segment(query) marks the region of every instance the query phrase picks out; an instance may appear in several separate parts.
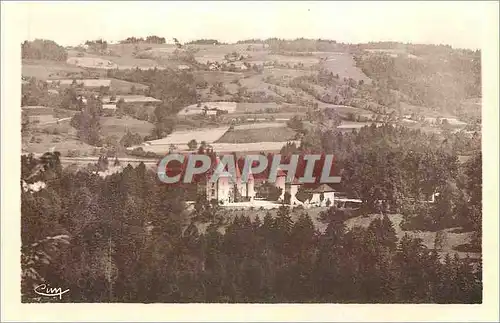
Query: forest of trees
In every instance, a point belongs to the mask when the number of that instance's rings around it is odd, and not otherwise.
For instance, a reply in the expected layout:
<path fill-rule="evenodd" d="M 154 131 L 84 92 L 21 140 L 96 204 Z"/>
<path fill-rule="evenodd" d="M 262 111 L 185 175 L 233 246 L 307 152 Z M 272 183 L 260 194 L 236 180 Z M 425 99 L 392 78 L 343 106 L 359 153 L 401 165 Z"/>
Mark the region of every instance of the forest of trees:
<path fill-rule="evenodd" d="M 193 210 L 189 212 L 183 201 L 184 191 L 178 187 L 160 185 L 155 173 L 142 165 L 135 168 L 128 166 L 122 172 L 103 178 L 87 170 L 75 172 L 61 170 L 58 154 L 48 154 L 39 160 L 29 156 L 22 156 L 22 177 L 28 182 L 45 181 L 48 188 L 36 192 L 22 191 L 22 290 L 24 303 L 40 301 L 33 294 L 33 285 L 44 281 L 71 289 L 62 301 L 75 302 L 254 302 L 402 303 L 482 303 L 481 266 L 451 254 L 440 260 L 436 250 L 425 247 L 421 241 L 408 235 L 398 240 L 391 222 L 386 215 L 374 220 L 368 228 L 355 227 L 348 229 L 343 222 L 350 214 L 332 207 L 319 216 L 328 225 L 324 232 L 318 232 L 306 212 L 293 222 L 288 207 L 280 208 L 276 216 L 267 215 L 262 220 L 240 217 L 230 220 L 221 217 L 218 207 L 207 202 L 203 196 L 198 199 Z M 197 224 L 209 221 L 210 225 L 206 231 L 200 231 Z"/>
<path fill-rule="evenodd" d="M 66 61 L 67 57 L 67 53 L 66 50 L 55 42 L 51 40 L 36 39 L 32 41 L 26 41 L 22 43 L 21 50 L 22 59 L 37 59 L 59 61 Z"/>

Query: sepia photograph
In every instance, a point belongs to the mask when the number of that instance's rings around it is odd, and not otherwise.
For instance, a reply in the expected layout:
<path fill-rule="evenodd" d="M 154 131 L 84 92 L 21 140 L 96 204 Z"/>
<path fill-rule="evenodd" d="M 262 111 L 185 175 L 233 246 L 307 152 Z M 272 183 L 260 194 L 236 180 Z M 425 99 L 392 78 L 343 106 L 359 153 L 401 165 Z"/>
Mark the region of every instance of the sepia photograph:
<path fill-rule="evenodd" d="M 7 261 L 20 270 L 1 278 L 11 281 L 22 305 L 48 303 L 185 304 L 297 304 L 289 306 L 328 304 L 415 304 L 430 305 L 485 304 L 485 268 L 491 264 L 489 285 L 498 290 L 498 222 L 498 18 L 487 26 L 485 12 L 498 10 L 498 2 L 235 2 L 36 2 L 1 3 L 16 10 L 17 25 L 2 26 L 2 66 L 10 64 L 15 73 L 8 86 L 9 104 L 2 103 L 2 176 L 14 177 L 7 187 L 2 178 L 2 237 L 6 229 L 19 243 Z M 490 40 L 493 47 L 493 86 L 486 86 L 484 45 Z M 4 59 L 4 35 L 14 41 Z M 4 154 L 14 159 L 9 168 L 3 164 Z M 488 194 L 483 188 L 484 177 L 490 177 Z M 485 101 L 485 89 L 493 93 L 493 101 Z M 486 244 L 483 230 L 492 230 Z M 6 108 L 14 119 L 3 118 Z M 14 225 L 4 226 L 7 215 Z"/>

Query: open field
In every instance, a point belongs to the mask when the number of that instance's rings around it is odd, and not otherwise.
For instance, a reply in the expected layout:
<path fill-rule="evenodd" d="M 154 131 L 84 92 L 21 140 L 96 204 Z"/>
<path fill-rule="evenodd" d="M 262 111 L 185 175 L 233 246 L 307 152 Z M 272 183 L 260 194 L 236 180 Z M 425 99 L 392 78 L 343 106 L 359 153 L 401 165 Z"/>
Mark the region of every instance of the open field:
<path fill-rule="evenodd" d="M 328 104 L 322 103 L 324 104 L 318 104 L 319 108 L 336 110 L 335 111 L 340 114 L 344 114 L 353 113 L 357 115 L 369 115 L 369 116 L 373 115 L 373 112 L 364 109 L 352 107 L 353 106 L 339 105 Z"/>
<path fill-rule="evenodd" d="M 224 134 L 216 143 L 250 143 L 268 141 L 282 142 L 284 141 L 293 140 L 295 136 L 295 132 L 287 127 L 266 127 L 268 128 L 246 129 L 229 131 Z"/>
<path fill-rule="evenodd" d="M 60 119 L 68 117 L 71 117 L 77 113 L 79 112 L 77 111 L 49 107 L 41 106 L 24 106 L 21 108 L 24 114 L 28 116 L 40 116 L 47 115 L 52 116 L 55 118 Z"/>
<path fill-rule="evenodd" d="M 48 151 L 59 151 L 64 156 L 68 155 L 68 151 L 76 151 L 80 154 L 91 154 L 98 148 L 84 143 L 77 138 L 77 130 L 71 126 L 69 120 L 65 120 L 59 123 L 41 124 L 35 125 L 26 133 L 22 133 L 22 151 L 28 153 L 44 153 Z"/>
<path fill-rule="evenodd" d="M 454 248 L 469 241 L 471 234 L 470 232 L 462 233 L 454 233 L 452 229 L 446 229 L 446 241 L 440 254 L 442 257 L 448 253 L 452 255 L 456 253 L 462 258 L 468 257 L 475 258 L 481 257 L 479 253 L 468 253 L 455 251 Z M 388 216 L 393 224 L 397 236 L 400 240 L 406 232 L 411 236 L 423 239 L 423 244 L 429 248 L 434 248 L 435 232 L 421 231 L 403 231 L 400 227 L 402 216 L 398 214 L 389 214 Z M 253 209 L 236 209 L 232 208 L 225 211 L 224 215 L 231 219 L 237 216 L 247 216 L 253 220 L 258 217 L 262 221 L 268 212 L 272 216 L 276 216 L 277 209 L 261 209 L 257 207 Z M 291 215 L 293 221 L 297 220 L 300 214 L 307 212 L 311 218 L 316 229 L 322 232 L 326 230 L 327 225 L 319 220 L 319 214 L 327 210 L 327 208 L 322 208 L 317 207 L 308 209 L 298 208 L 292 208 Z M 352 228 L 356 226 L 366 227 L 376 218 L 381 215 L 373 214 L 368 216 L 360 216 L 346 220 L 345 223 L 348 229 Z"/>
<path fill-rule="evenodd" d="M 66 60 L 67 64 L 73 65 L 84 68 L 109 69 L 114 69 L 118 68 L 118 65 L 107 59 L 105 59 L 98 57 L 70 57 Z"/>
<path fill-rule="evenodd" d="M 468 243 L 473 232 L 455 233 L 453 228 L 443 230 L 446 232 L 446 241 L 440 254 L 443 256 L 448 253 L 452 254 L 457 253 L 462 258 L 469 256 L 472 258 L 476 258 L 480 257 L 480 254 L 474 253 L 468 253 L 455 251 L 454 248 L 462 244 Z M 435 232 L 423 231 L 403 231 L 400 226 L 402 220 L 402 216 L 398 214 L 388 215 L 393 224 L 398 238 L 400 239 L 407 233 L 411 236 L 421 238 L 425 246 L 432 249 L 434 246 Z M 380 216 L 380 215 L 373 214 L 367 217 L 358 217 L 347 220 L 346 223 L 347 227 L 350 228 L 357 226 L 367 227 L 371 221 Z"/>
<path fill-rule="evenodd" d="M 142 95 L 132 95 L 120 94 L 115 96 L 117 101 L 121 99 L 123 99 L 125 103 L 143 103 L 152 102 L 150 103 L 157 102 L 161 102 L 161 100 L 155 99 L 155 98 Z M 111 97 L 107 96 L 102 98 L 105 101 L 109 101 Z"/>
<path fill-rule="evenodd" d="M 34 77 L 41 80 L 46 80 L 52 78 L 59 78 L 71 76 L 80 74 L 85 72 L 84 70 L 78 67 L 67 64 L 64 62 L 59 62 L 43 60 L 31 60 L 24 59 L 22 62 L 22 76 L 27 77 Z"/>
<path fill-rule="evenodd" d="M 306 108 L 293 104 L 278 104 L 273 102 L 259 103 L 237 102 L 231 102 L 222 101 L 218 102 L 201 102 L 201 106 L 198 107 L 197 104 L 190 105 L 182 109 L 178 114 L 180 116 L 197 115 L 203 113 L 204 107 L 206 106 L 210 109 L 216 108 L 220 110 L 226 110 L 230 115 L 241 114 L 278 114 L 273 111 L 279 112 L 296 113 L 302 113 L 306 111 Z M 361 108 L 357 110 L 364 111 Z"/>
<path fill-rule="evenodd" d="M 136 68 L 143 69 L 162 68 L 166 68 L 160 64 L 156 61 L 151 59 L 144 59 L 136 58 L 131 56 L 127 57 L 107 56 L 90 55 L 86 55 L 82 57 L 69 57 L 66 62 L 70 65 L 74 65 L 82 68 L 103 69 L 132 69 Z"/>
<path fill-rule="evenodd" d="M 233 152 L 240 153 L 246 153 L 273 152 L 279 152 L 283 146 L 287 145 L 287 141 L 277 142 L 271 142 L 265 141 L 267 142 L 240 143 L 216 143 L 212 144 L 214 151 L 222 153 L 229 153 Z"/>
<path fill-rule="evenodd" d="M 213 84 L 217 82 L 227 83 L 238 80 L 242 79 L 244 75 L 243 73 L 234 72 L 218 71 L 194 71 L 193 73 L 195 80 L 200 81 L 205 81 L 210 84 Z"/>
<path fill-rule="evenodd" d="M 305 115 L 305 109 L 303 113 L 284 112 L 274 113 L 242 113 L 238 112 L 230 115 L 223 115 L 223 119 L 235 120 L 240 119 L 241 121 L 245 121 L 249 122 L 254 121 L 254 122 L 261 121 L 287 121 L 291 118 L 296 115 Z"/>

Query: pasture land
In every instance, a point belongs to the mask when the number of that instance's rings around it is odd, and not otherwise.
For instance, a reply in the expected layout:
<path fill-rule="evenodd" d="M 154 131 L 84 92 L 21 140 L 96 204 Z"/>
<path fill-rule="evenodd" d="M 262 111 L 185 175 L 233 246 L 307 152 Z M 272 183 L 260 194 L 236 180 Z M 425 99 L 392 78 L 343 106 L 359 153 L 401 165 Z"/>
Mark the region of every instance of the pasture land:
<path fill-rule="evenodd" d="M 193 74 L 196 81 L 205 81 L 210 84 L 214 84 L 218 82 L 226 83 L 230 83 L 242 79 L 245 75 L 242 73 L 235 72 L 217 71 L 194 71 Z"/>
<path fill-rule="evenodd" d="M 237 102 L 202 102 L 200 106 L 197 106 L 197 104 L 193 104 L 186 107 L 179 111 L 178 115 L 182 116 L 193 115 L 197 115 L 203 113 L 205 106 L 209 109 L 215 109 L 227 111 L 228 113 L 232 113 L 236 111 L 237 107 Z"/>
<path fill-rule="evenodd" d="M 457 233 L 452 229 L 445 229 L 446 237 L 443 250 L 439 252 L 442 258 L 447 254 L 452 255 L 456 253 L 459 257 L 464 258 L 468 256 L 472 258 L 479 258 L 481 254 L 475 253 L 459 252 L 454 249 L 459 246 L 469 242 L 472 234 L 471 232 Z M 429 248 L 434 248 L 435 232 L 423 231 L 404 231 L 399 227 L 402 220 L 402 216 L 398 214 L 389 214 L 388 216 L 392 223 L 396 232 L 398 239 L 401 239 L 406 232 L 413 237 L 423 239 L 423 244 Z M 223 209 L 224 215 L 230 222 L 235 216 L 247 216 L 254 221 L 257 217 L 262 221 L 268 212 L 274 218 L 277 214 L 277 208 L 268 210 L 259 208 L 249 209 L 232 209 Z M 297 221 L 300 215 L 306 212 L 311 218 L 316 229 L 322 232 L 326 231 L 327 225 L 319 220 L 319 216 L 321 212 L 327 211 L 327 208 L 318 207 L 306 209 L 296 207 L 292 209 L 290 214 L 293 221 Z M 349 219 L 344 222 L 349 230 L 350 229 L 357 226 L 366 227 L 376 218 L 382 217 L 377 214 L 372 214 L 367 216 L 360 216 Z"/>
<path fill-rule="evenodd" d="M 446 233 L 445 245 L 439 255 L 443 256 L 448 253 L 452 255 L 456 253 L 462 258 L 466 258 L 468 254 L 472 258 L 479 258 L 481 254 L 460 252 L 453 250 L 458 246 L 469 242 L 473 232 L 466 232 L 456 233 L 454 228 L 444 229 Z M 398 239 L 400 239 L 407 233 L 411 236 L 422 239 L 425 246 L 429 248 L 434 248 L 434 241 L 436 233 L 427 231 L 403 231 L 400 226 L 400 224 L 403 218 L 401 214 L 391 214 L 393 215 L 388 215 L 395 229 Z M 364 217 L 362 216 L 347 220 L 346 224 L 349 229 L 355 226 L 367 227 L 375 218 L 379 218 L 382 216 L 375 214 Z"/>
<path fill-rule="evenodd" d="M 274 127 L 260 128 L 255 128 L 235 129 L 235 130 L 226 132 L 216 143 L 251 143 L 268 141 L 275 142 L 285 142 L 289 140 L 294 140 L 296 133 L 292 130 L 287 127 Z M 244 125 L 248 127 L 253 125 Z"/>
<path fill-rule="evenodd" d="M 176 145 L 187 144 L 192 140 L 196 140 L 198 144 L 204 141 L 207 143 L 211 143 L 215 142 L 221 138 L 228 130 L 229 126 L 226 127 L 210 128 L 201 129 L 197 130 L 189 130 L 175 131 L 168 135 L 167 137 L 160 139 L 147 142 L 147 145 L 155 146 L 156 145 L 169 145 L 171 144 Z"/>
<path fill-rule="evenodd" d="M 216 153 L 229 153 L 244 154 L 266 152 L 279 152 L 283 146 L 287 145 L 287 142 L 257 142 L 253 143 L 210 143 L 210 145 Z M 139 146 L 127 148 L 129 151 L 140 146 L 145 152 L 152 152 L 158 154 L 166 154 L 173 147 L 177 151 L 181 152 L 190 150 L 186 144 L 173 144 L 160 144 L 150 145 L 144 144 Z M 199 144 L 202 141 L 198 141 Z M 300 144 L 297 141 L 296 144 Z"/>
<path fill-rule="evenodd" d="M 68 117 L 71 117 L 77 113 L 78 111 L 63 109 L 49 107 L 41 106 L 24 106 L 21 108 L 23 113 L 28 116 L 43 116 L 45 115 L 52 116 L 55 118 L 60 119 Z"/>
<path fill-rule="evenodd" d="M 239 130 L 256 129 L 275 128 L 279 128 L 286 127 L 286 123 L 280 122 L 265 122 L 261 123 L 253 123 L 240 125 L 234 126 L 234 130 Z"/>
<path fill-rule="evenodd" d="M 279 55 L 275 55 L 271 54 L 266 56 L 266 61 L 275 62 L 279 64 L 288 64 L 292 67 L 295 65 L 301 64 L 306 68 L 311 67 L 319 63 L 319 59 L 317 57 L 311 56 L 297 56 Z M 248 61 L 251 62 L 251 60 Z"/>
<path fill-rule="evenodd" d="M 133 86 L 137 90 L 141 91 L 145 90 L 149 87 L 147 86 L 139 83 L 135 83 L 117 79 L 111 78 L 111 81 L 110 90 L 118 94 L 127 94 L 131 92 Z"/>

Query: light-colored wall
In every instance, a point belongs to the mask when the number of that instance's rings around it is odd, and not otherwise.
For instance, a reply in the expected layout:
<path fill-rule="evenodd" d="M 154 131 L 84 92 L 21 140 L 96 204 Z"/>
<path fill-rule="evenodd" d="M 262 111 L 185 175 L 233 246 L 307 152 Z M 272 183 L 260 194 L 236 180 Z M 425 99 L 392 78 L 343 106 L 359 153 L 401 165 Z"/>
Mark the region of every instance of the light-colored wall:
<path fill-rule="evenodd" d="M 285 185 L 286 177 L 282 176 L 281 177 L 277 177 L 275 183 L 273 184 L 277 187 L 282 189 L 281 196 L 280 194 L 280 199 L 282 199 L 283 200 L 286 188 Z"/>

